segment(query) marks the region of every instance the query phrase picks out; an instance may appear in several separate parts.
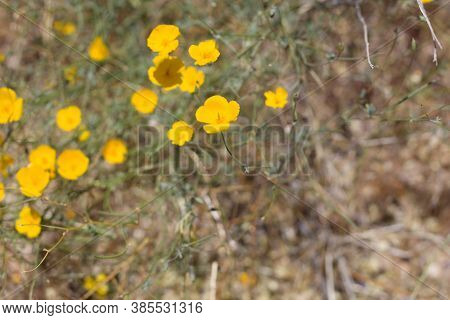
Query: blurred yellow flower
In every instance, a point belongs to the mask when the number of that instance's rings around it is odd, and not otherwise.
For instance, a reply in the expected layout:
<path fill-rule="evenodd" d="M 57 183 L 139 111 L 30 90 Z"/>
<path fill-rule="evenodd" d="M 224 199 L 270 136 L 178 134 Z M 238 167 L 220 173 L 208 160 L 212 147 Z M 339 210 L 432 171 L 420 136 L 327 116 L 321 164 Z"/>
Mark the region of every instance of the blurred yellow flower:
<path fill-rule="evenodd" d="M 217 49 L 217 45 L 215 40 L 207 40 L 201 42 L 197 45 L 191 45 L 189 48 L 189 54 L 191 58 L 195 60 L 195 64 L 201 66 L 211 63 L 215 62 L 219 58 L 220 54 L 219 50 Z"/>
<path fill-rule="evenodd" d="M 145 114 L 152 113 L 154 110 L 156 106 L 158 101 L 158 97 L 155 92 L 149 89 L 143 88 L 139 90 L 135 92 L 134 92 L 131 98 L 131 103 L 138 112 Z"/>
<path fill-rule="evenodd" d="M 167 55 L 163 54 L 159 54 L 158 56 L 154 57 L 153 62 L 155 64 L 148 69 L 148 77 L 150 81 L 154 84 L 158 86 L 162 86 L 161 83 L 158 82 L 154 76 L 154 74 L 158 65 L 166 58 L 168 57 Z M 170 87 L 167 87 L 163 88 L 163 91 L 167 92 L 176 89 L 178 86 L 178 84 L 175 85 Z"/>
<path fill-rule="evenodd" d="M 58 20 L 56 20 L 53 25 L 53 28 L 59 33 L 66 36 L 72 35 L 76 30 L 76 28 L 75 24 L 71 22 L 67 22 Z"/>
<path fill-rule="evenodd" d="M 95 278 L 91 276 L 85 277 L 84 280 L 83 286 L 85 290 L 89 291 L 95 288 L 96 288 L 95 293 L 101 296 L 106 296 L 109 290 L 109 287 L 106 281 L 107 276 L 103 273 L 99 273 Z"/>
<path fill-rule="evenodd" d="M 228 102 L 223 96 L 216 95 L 209 98 L 205 101 L 204 105 L 198 108 L 195 115 L 198 122 L 207 123 L 202 127 L 208 134 L 219 133 L 217 132 L 225 131 L 229 129 L 230 123 L 236 121 L 240 111 L 240 106 L 236 101 L 232 101 Z"/>
<path fill-rule="evenodd" d="M 63 69 L 64 76 L 64 79 L 70 84 L 74 84 L 76 80 L 77 76 L 77 70 L 76 66 L 70 66 Z"/>
<path fill-rule="evenodd" d="M 90 135 L 91 134 L 89 130 L 83 130 L 79 136 L 78 139 L 81 142 L 83 142 L 89 139 Z"/>
<path fill-rule="evenodd" d="M 49 182 L 50 176 L 49 172 L 37 165 L 33 164 L 30 164 L 26 167 L 24 167 L 19 170 L 16 175 L 16 178 L 20 186 L 20 189 L 23 194 L 28 197 L 37 197 L 41 196 L 44 190 L 47 186 Z"/>
<path fill-rule="evenodd" d="M 180 32 L 178 27 L 174 25 L 159 25 L 153 29 L 150 34 L 147 40 L 147 44 L 150 49 L 155 52 L 167 54 L 177 49 L 179 42 L 177 39 L 180 35 Z"/>
<path fill-rule="evenodd" d="M 75 149 L 66 149 L 58 156 L 57 161 L 57 170 L 60 176 L 68 180 L 76 180 L 80 177 L 87 171 L 89 164 L 89 159 L 81 150 Z"/>
<path fill-rule="evenodd" d="M 110 55 L 109 50 L 101 37 L 96 37 L 91 43 L 88 49 L 88 52 L 91 59 L 95 61 L 100 62 L 106 60 L 109 56 Z"/>
<path fill-rule="evenodd" d="M 274 108 L 284 108 L 286 105 L 288 101 L 288 93 L 285 89 L 281 87 L 277 87 L 275 91 L 268 91 L 264 93 L 266 100 L 265 102 L 266 106 Z"/>
<path fill-rule="evenodd" d="M 5 196 L 5 188 L 3 183 L 1 181 L 0 183 L 0 202 L 3 201 L 3 200 Z"/>
<path fill-rule="evenodd" d="M 8 154 L 4 154 L 0 156 L 0 171 L 3 176 L 6 177 L 8 176 L 8 167 L 12 165 L 14 163 L 14 159 Z"/>
<path fill-rule="evenodd" d="M 15 222 L 15 228 L 18 233 L 24 235 L 30 239 L 38 237 L 41 231 L 41 217 L 39 213 L 35 210 L 28 206 L 24 206 L 20 212 L 19 217 Z"/>
<path fill-rule="evenodd" d="M 434 1 L 432 0 L 422 0 L 422 3 L 428 3 Z"/>
<path fill-rule="evenodd" d="M 190 125 L 183 121 L 177 121 L 173 123 L 171 128 L 168 132 L 168 139 L 175 145 L 182 146 L 187 142 L 189 142 L 192 138 L 194 131 L 194 130 Z"/>
<path fill-rule="evenodd" d="M 11 89 L 3 86 L 0 90 L 0 124 L 4 124 L 20 120 L 22 115 L 23 103 L 23 99 L 16 96 L 16 92 Z"/>
<path fill-rule="evenodd" d="M 50 178 L 52 178 L 55 176 L 56 151 L 51 147 L 47 145 L 40 145 L 35 149 L 30 152 L 29 157 L 29 163 L 39 166 L 50 173 Z"/>
<path fill-rule="evenodd" d="M 56 119 L 57 126 L 62 130 L 68 132 L 73 130 L 78 127 L 81 122 L 81 116 L 82 118 L 81 110 L 76 106 L 72 105 L 65 108 L 61 109 L 57 112 Z"/>
<path fill-rule="evenodd" d="M 109 139 L 103 148 L 102 153 L 102 154 L 106 162 L 110 164 L 120 164 L 124 162 L 126 158 L 127 152 L 127 148 L 123 140 L 119 139 Z"/>
<path fill-rule="evenodd" d="M 4 62 L 5 58 L 6 58 L 4 54 L 0 53 L 0 63 Z"/>
<path fill-rule="evenodd" d="M 186 92 L 190 93 L 194 93 L 196 89 L 200 88 L 204 82 L 205 76 L 203 72 L 199 70 L 198 70 L 194 67 L 186 67 L 188 68 L 183 68 L 182 72 L 182 82 L 180 86 L 180 90 Z"/>
<path fill-rule="evenodd" d="M 167 56 L 162 61 L 157 64 L 153 74 L 155 81 L 160 84 L 164 88 L 169 88 L 181 84 L 182 81 L 181 76 L 181 71 L 184 66 L 183 62 L 179 58 L 175 57 L 171 57 Z"/>

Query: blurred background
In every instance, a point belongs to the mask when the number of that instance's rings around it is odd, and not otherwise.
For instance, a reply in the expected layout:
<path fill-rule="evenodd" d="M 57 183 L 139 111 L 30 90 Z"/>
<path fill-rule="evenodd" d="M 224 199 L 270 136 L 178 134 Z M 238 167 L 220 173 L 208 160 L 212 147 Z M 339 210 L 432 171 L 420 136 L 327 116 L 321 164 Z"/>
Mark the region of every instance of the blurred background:
<path fill-rule="evenodd" d="M 373 71 L 367 63 L 363 27 L 353 0 L 272 0 L 213 1 L 201 0 L 97 0 L 0 0 L 0 87 L 12 87 L 25 102 L 21 121 L 0 127 L 0 135 L 8 138 L 1 146 L 1 156 L 9 155 L 14 161 L 3 170 L 2 182 L 8 187 L 5 199 L 0 204 L 0 297 L 6 299 L 200 299 L 437 299 L 450 295 L 450 263 L 449 254 L 450 206 L 449 85 L 450 8 L 448 0 L 436 0 L 425 5 L 436 34 L 445 49 L 438 51 L 438 66 L 433 61 L 433 40 L 415 0 L 362 1 L 359 8 L 367 26 Z M 195 111 L 206 98 L 217 93 L 240 103 L 241 111 L 236 127 L 225 135 L 233 155 L 244 155 L 258 162 L 260 146 L 268 142 L 255 130 L 272 124 L 293 139 L 295 148 L 279 144 L 272 145 L 277 160 L 295 164 L 295 173 L 262 168 L 257 174 L 248 174 L 229 154 L 219 136 L 207 136 L 197 124 L 193 141 L 181 148 L 169 144 L 165 136 L 175 117 L 195 124 Z M 192 65 L 186 48 L 204 39 L 216 38 L 221 54 L 216 63 L 204 68 L 205 82 L 195 95 L 177 91 L 165 92 L 148 81 L 147 71 L 154 56 L 145 43 L 150 31 L 158 24 L 177 24 L 182 34 L 176 55 Z M 59 150 L 67 146 L 79 146 L 92 160 L 86 175 L 75 183 L 53 179 L 42 198 L 24 198 L 17 189 L 14 173 L 27 163 L 28 151 L 44 142 Z M 81 144 L 75 135 L 60 134 L 54 122 L 56 110 L 75 103 L 83 110 L 83 125 L 92 132 L 90 138 Z M 31 205 L 42 214 L 42 232 L 38 238 L 28 239 L 17 233 L 13 225 L 24 202 Z M 109 138 L 117 136 L 128 143 L 128 159 L 123 165 L 110 166 L 101 161 L 101 148 Z M 154 113 L 143 117 L 130 104 L 131 94 L 142 86 L 157 91 L 160 100 Z M 289 105 L 282 110 L 264 107 L 264 92 L 282 85 L 289 93 Z M 86 51 L 95 36 L 101 36 L 110 52 L 109 60 L 93 64 Z M 202 170 L 204 143 L 214 152 L 213 163 L 233 168 L 226 174 L 205 174 Z M 172 166 L 179 157 L 191 163 L 194 169 L 183 175 L 176 171 L 141 171 L 143 161 L 151 167 Z M 90 292 L 85 280 L 103 273 L 107 288 L 106 292 Z M 162 134 L 147 142 L 141 128 L 153 128 Z M 68 29 L 57 27 L 70 22 Z"/>

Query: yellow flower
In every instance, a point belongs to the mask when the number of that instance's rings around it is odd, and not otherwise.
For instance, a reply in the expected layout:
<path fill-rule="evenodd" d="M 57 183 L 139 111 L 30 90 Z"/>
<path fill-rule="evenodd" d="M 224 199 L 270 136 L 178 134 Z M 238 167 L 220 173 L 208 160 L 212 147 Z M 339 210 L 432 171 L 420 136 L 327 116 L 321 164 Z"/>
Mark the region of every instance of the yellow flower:
<path fill-rule="evenodd" d="M 0 156 L 0 171 L 3 176 L 6 177 L 8 176 L 8 167 L 12 165 L 14 163 L 14 159 L 8 154 L 4 154 Z"/>
<path fill-rule="evenodd" d="M 79 136 L 78 139 L 81 142 L 83 142 L 89 139 L 90 135 L 90 131 L 88 130 L 83 130 Z"/>
<path fill-rule="evenodd" d="M 4 62 L 5 58 L 6 58 L 4 54 L 0 53 L 0 63 Z"/>
<path fill-rule="evenodd" d="M 175 145 L 182 146 L 187 142 L 189 142 L 192 138 L 194 131 L 194 130 L 190 125 L 183 121 L 177 121 L 173 123 L 171 128 L 168 132 L 168 137 L 171 142 Z"/>
<path fill-rule="evenodd" d="M 123 140 L 117 139 L 109 139 L 103 148 L 102 152 L 103 158 L 104 156 L 105 161 L 111 164 L 119 164 L 124 162 L 126 158 L 127 152 L 127 148 Z"/>
<path fill-rule="evenodd" d="M 240 106 L 236 101 L 232 101 L 228 102 L 224 97 L 217 95 L 209 98 L 205 101 L 204 105 L 198 108 L 195 115 L 198 122 L 207 123 L 202 127 L 208 134 L 219 133 L 217 132 L 225 131 L 229 129 L 230 123 L 236 121 L 240 111 Z"/>
<path fill-rule="evenodd" d="M 277 87 L 275 91 L 268 91 L 264 93 L 266 100 L 265 102 L 266 106 L 274 108 L 284 108 L 286 105 L 288 101 L 288 93 L 285 89 L 281 87 Z"/>
<path fill-rule="evenodd" d="M 37 211 L 28 206 L 24 206 L 20 212 L 19 217 L 15 222 L 15 228 L 18 233 L 24 235 L 30 239 L 38 237 L 41 231 L 41 217 Z"/>
<path fill-rule="evenodd" d="M 76 180 L 80 177 L 87 171 L 89 164 L 89 158 L 85 156 L 83 152 L 77 149 L 66 149 L 61 153 L 57 159 L 57 163 L 58 171 L 59 175 L 68 180 Z"/>
<path fill-rule="evenodd" d="M 68 106 L 68 107 L 61 109 L 57 112 L 56 119 L 57 126 L 62 130 L 68 132 L 73 130 L 78 127 L 81 122 L 81 110 L 76 106 Z"/>
<path fill-rule="evenodd" d="M 5 196 L 5 188 L 3 183 L 1 181 L 0 183 L 0 202 L 3 201 L 3 200 Z"/>
<path fill-rule="evenodd" d="M 157 104 L 158 100 L 158 96 L 152 90 L 144 88 L 143 88 L 139 90 L 135 92 L 134 92 L 131 98 L 131 103 L 138 112 L 145 114 L 152 113 L 154 110 Z"/>
<path fill-rule="evenodd" d="M 23 103 L 23 99 L 16 96 L 16 92 L 11 89 L 3 86 L 0 90 L 0 124 L 4 124 L 20 120 L 22 115 Z"/>
<path fill-rule="evenodd" d="M 44 190 L 49 183 L 50 175 L 46 170 L 39 166 L 34 164 L 29 164 L 28 166 L 20 169 L 16 174 L 16 178 L 20 186 L 20 189 L 23 194 L 28 197 L 37 197 L 41 196 Z"/>
<path fill-rule="evenodd" d="M 167 54 L 177 49 L 179 42 L 177 39 L 180 34 L 179 27 L 172 25 L 159 25 L 153 29 L 150 34 L 147 40 L 147 44 L 150 49 L 155 52 Z"/>
<path fill-rule="evenodd" d="M 88 52 L 91 59 L 95 61 L 100 62 L 106 60 L 109 56 L 109 50 L 103 41 L 104 40 L 100 37 L 96 37 L 91 43 L 88 49 Z"/>
<path fill-rule="evenodd" d="M 74 84 L 76 80 L 77 76 L 77 70 L 76 66 L 72 66 L 64 68 L 63 72 L 64 74 L 64 79 L 70 84 Z"/>
<path fill-rule="evenodd" d="M 189 54 L 191 58 L 195 60 L 195 64 L 201 66 L 217 61 L 220 54 L 219 50 L 217 49 L 217 45 L 215 40 L 207 40 L 201 42 L 197 45 L 191 45 L 189 48 Z"/>
<path fill-rule="evenodd" d="M 434 0 L 422 0 L 422 3 L 429 3 L 433 1 Z"/>
<path fill-rule="evenodd" d="M 199 70 L 198 70 L 194 67 L 186 67 L 188 68 L 183 68 L 182 73 L 182 82 L 180 86 L 180 90 L 186 92 L 190 93 L 194 93 L 196 89 L 201 87 L 201 86 L 204 82 L 205 76 L 203 72 Z"/>
<path fill-rule="evenodd" d="M 178 85 L 182 83 L 181 75 L 181 71 L 184 66 L 183 62 L 179 58 L 167 56 L 162 59 L 155 67 L 153 74 L 154 79 L 158 84 L 164 88 L 170 88 Z M 149 70 L 149 77 L 151 81 L 150 71 L 151 67 Z"/>
<path fill-rule="evenodd" d="M 29 163 L 39 166 L 50 173 L 50 178 L 52 178 L 55 176 L 55 170 L 56 152 L 53 148 L 47 145 L 41 145 L 30 152 L 29 157 Z"/>
<path fill-rule="evenodd" d="M 154 76 L 154 74 L 158 65 L 169 56 L 165 55 L 166 54 L 159 54 L 158 56 L 154 57 L 153 61 L 154 65 L 149 68 L 148 71 L 148 76 L 150 81 L 154 84 L 158 86 L 162 86 L 161 83 L 158 82 Z M 178 86 L 178 84 L 175 84 L 174 86 L 168 87 L 163 88 L 163 91 L 167 92 L 176 89 Z"/>
<path fill-rule="evenodd" d="M 96 289 L 95 293 L 101 296 L 106 296 L 109 290 L 109 287 L 106 281 L 107 276 L 103 273 L 99 273 L 95 278 L 91 276 L 85 277 L 84 280 L 83 286 L 85 290 L 89 291 L 95 288 L 97 288 Z"/>
<path fill-rule="evenodd" d="M 76 31 L 76 27 L 74 23 L 70 22 L 60 21 L 58 20 L 54 22 L 53 26 L 56 31 L 63 35 L 67 36 L 71 35 Z"/>

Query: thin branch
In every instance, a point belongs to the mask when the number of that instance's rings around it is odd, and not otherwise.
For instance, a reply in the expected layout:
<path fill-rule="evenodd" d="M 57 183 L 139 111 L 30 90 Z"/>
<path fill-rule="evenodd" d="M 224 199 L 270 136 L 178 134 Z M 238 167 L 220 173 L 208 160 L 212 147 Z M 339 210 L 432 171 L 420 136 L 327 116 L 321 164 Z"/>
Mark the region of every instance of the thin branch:
<path fill-rule="evenodd" d="M 361 12 L 360 3 L 361 2 L 356 0 L 355 5 L 357 16 L 363 27 L 364 36 L 364 40 L 366 49 L 366 53 L 369 66 L 373 69 L 375 68 L 375 67 L 371 61 L 370 54 L 369 44 L 368 29 L 366 22 Z"/>
<path fill-rule="evenodd" d="M 433 28 L 430 20 L 428 16 L 425 8 L 421 0 L 416 0 L 420 10 L 423 16 L 426 21 L 432 36 L 433 44 L 434 48 L 433 51 L 433 63 L 434 61 L 436 65 L 438 65 L 437 52 L 437 48 L 443 49 L 443 47 L 436 35 Z"/>

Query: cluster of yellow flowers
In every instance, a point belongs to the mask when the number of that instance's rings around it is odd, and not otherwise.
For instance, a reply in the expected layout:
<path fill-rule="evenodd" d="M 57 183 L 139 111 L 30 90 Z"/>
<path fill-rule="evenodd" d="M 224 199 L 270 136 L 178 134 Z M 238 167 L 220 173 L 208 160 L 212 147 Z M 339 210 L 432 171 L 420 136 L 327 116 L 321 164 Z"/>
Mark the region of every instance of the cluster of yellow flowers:
<path fill-rule="evenodd" d="M 205 80 L 205 73 L 193 66 L 185 66 L 182 60 L 172 54 L 179 46 L 180 29 L 176 26 L 163 24 L 155 27 L 151 32 L 147 40 L 147 45 L 153 52 L 157 53 L 153 60 L 153 65 L 148 70 L 148 78 L 153 84 L 162 87 L 164 93 L 178 88 L 184 92 L 193 93 L 202 86 Z M 212 134 L 228 130 L 231 123 L 237 120 L 240 110 L 239 104 L 235 101 L 228 101 L 225 97 L 218 95 L 210 97 L 197 109 L 195 116 L 197 121 L 204 124 L 203 128 L 206 133 Z M 189 55 L 194 61 L 196 66 L 204 66 L 216 62 L 221 54 L 215 40 L 209 39 L 190 46 L 188 50 Z M 154 111 L 158 103 L 158 97 L 155 92 L 147 88 L 142 88 L 134 93 L 131 98 L 131 103 L 137 111 L 143 114 L 148 114 Z M 185 121 L 179 120 L 174 122 L 167 134 L 169 140 L 175 145 L 182 146 L 193 138 L 194 128 Z M 278 87 L 274 92 L 268 90 L 265 94 L 267 107 L 282 108 L 287 105 L 288 93 L 284 88 Z"/>

